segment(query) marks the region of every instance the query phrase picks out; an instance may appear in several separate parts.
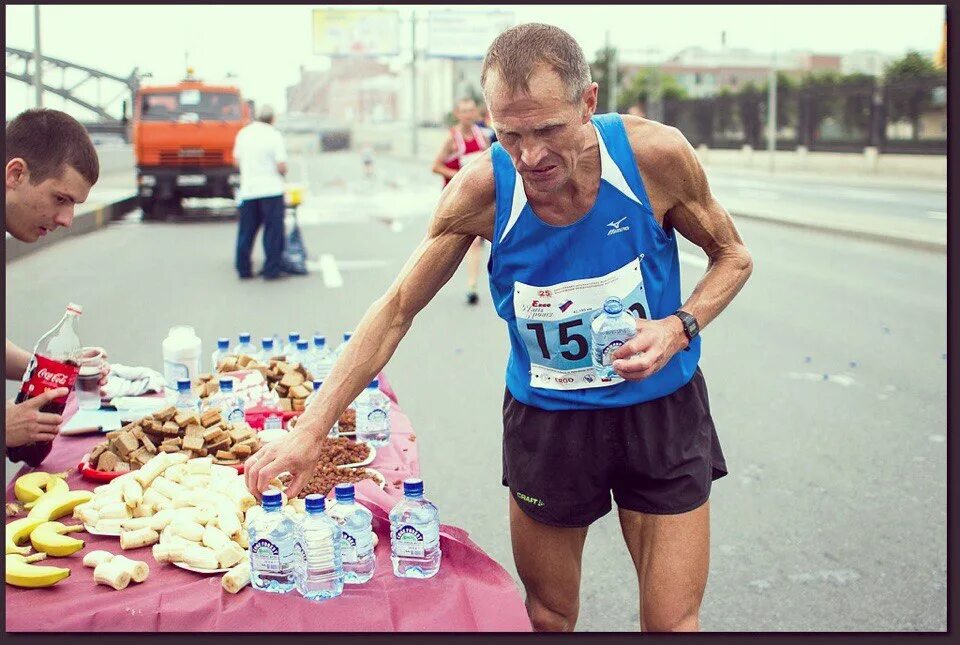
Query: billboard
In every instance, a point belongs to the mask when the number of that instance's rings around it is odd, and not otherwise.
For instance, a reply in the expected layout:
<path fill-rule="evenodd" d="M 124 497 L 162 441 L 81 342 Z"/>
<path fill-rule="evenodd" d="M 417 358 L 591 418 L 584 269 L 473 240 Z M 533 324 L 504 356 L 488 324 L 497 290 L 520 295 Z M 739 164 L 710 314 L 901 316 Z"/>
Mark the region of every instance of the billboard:
<path fill-rule="evenodd" d="M 428 15 L 428 42 L 427 55 L 431 57 L 477 59 L 482 59 L 491 43 L 501 32 L 515 24 L 514 12 L 504 11 L 431 10 Z"/>
<path fill-rule="evenodd" d="M 335 56 L 396 56 L 400 50 L 400 20 L 399 11 L 393 10 L 314 9 L 313 14 L 313 54 Z"/>

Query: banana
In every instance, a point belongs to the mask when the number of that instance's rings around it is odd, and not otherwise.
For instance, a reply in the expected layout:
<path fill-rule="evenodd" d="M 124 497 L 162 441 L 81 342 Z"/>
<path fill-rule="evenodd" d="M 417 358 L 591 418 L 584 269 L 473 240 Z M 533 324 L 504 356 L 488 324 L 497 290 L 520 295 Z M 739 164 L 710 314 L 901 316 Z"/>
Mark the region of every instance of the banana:
<path fill-rule="evenodd" d="M 43 488 L 47 483 L 50 477 L 49 473 L 40 471 L 36 471 L 23 475 L 16 480 L 14 490 L 16 498 L 22 502 L 32 502 L 43 494 Z"/>
<path fill-rule="evenodd" d="M 27 546 L 19 546 L 28 540 L 31 533 L 35 528 L 44 523 L 45 519 L 25 517 L 14 521 L 6 525 L 5 534 L 6 550 L 6 554 L 14 554 L 27 555 L 31 549 Z"/>
<path fill-rule="evenodd" d="M 49 556 L 64 557 L 71 555 L 84 547 L 84 541 L 63 534 L 73 531 L 84 530 L 80 525 L 67 526 L 59 522 L 44 522 L 31 532 L 30 539 L 35 550 L 45 553 Z"/>
<path fill-rule="evenodd" d="M 44 494 L 34 500 L 24 503 L 24 508 L 29 510 L 45 498 L 67 492 L 71 489 L 64 479 L 54 476 L 50 476 L 47 481 Z"/>
<path fill-rule="evenodd" d="M 41 553 L 30 556 L 25 556 L 18 554 L 7 554 L 5 561 L 5 580 L 7 584 L 20 587 L 34 588 L 51 586 L 68 577 L 71 573 L 70 569 L 50 566 L 36 566 L 30 563 L 47 558 L 46 554 Z"/>
<path fill-rule="evenodd" d="M 85 490 L 75 490 L 52 496 L 44 496 L 44 499 L 37 503 L 28 514 L 27 518 L 41 518 L 45 521 L 56 520 L 65 515 L 70 514 L 75 506 L 90 501 L 93 497 L 93 492 Z"/>

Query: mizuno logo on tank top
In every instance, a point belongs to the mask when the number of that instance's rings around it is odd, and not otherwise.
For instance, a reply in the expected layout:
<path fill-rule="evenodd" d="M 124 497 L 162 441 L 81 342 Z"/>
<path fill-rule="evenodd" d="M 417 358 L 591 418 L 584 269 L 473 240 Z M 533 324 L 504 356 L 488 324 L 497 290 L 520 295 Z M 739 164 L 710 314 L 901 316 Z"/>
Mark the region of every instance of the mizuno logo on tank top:
<path fill-rule="evenodd" d="M 590 323 L 606 298 L 616 295 L 636 318 L 659 319 L 672 314 L 681 304 L 678 248 L 673 230 L 665 231 L 656 221 L 619 114 L 594 116 L 601 162 L 600 186 L 594 206 L 581 218 L 567 226 L 551 226 L 540 219 L 527 201 L 521 178 L 506 151 L 497 142 L 491 147 L 496 187 L 496 215 L 493 245 L 488 265 L 491 291 L 498 314 L 507 322 L 511 348 L 506 374 L 507 386 L 516 400 L 545 409 L 592 409 L 627 406 L 668 395 L 686 384 L 695 373 L 700 353 L 700 337 L 694 339 L 690 351 L 677 353 L 659 373 L 641 381 L 599 379 L 591 364 Z"/>

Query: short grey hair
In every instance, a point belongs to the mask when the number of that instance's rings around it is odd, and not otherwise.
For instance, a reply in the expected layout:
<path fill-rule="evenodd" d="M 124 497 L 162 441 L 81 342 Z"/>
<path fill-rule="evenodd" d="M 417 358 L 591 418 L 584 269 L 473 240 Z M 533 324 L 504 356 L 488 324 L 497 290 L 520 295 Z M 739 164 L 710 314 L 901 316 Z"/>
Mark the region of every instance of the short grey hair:
<path fill-rule="evenodd" d="M 262 122 L 267 123 L 271 123 L 274 119 L 275 115 L 274 108 L 269 105 L 264 105 L 260 108 L 257 119 Z"/>
<path fill-rule="evenodd" d="M 525 23 L 505 30 L 492 43 L 486 52 L 481 71 L 481 85 L 484 89 L 488 73 L 491 68 L 496 70 L 511 92 L 529 91 L 529 79 L 538 64 L 545 64 L 557 73 L 569 92 L 570 101 L 576 102 L 592 81 L 589 65 L 581 47 L 569 33 L 555 26 L 539 23 Z"/>

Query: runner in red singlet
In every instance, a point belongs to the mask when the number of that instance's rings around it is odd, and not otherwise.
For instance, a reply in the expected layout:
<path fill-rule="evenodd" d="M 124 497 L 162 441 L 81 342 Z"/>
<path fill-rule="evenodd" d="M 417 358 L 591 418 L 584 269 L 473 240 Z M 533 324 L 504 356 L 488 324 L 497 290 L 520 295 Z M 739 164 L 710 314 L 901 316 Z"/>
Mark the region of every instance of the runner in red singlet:
<path fill-rule="evenodd" d="M 482 129 L 476 123 L 480 117 L 476 102 L 468 97 L 458 101 L 454 111 L 458 124 L 451 129 L 433 165 L 432 171 L 442 176 L 445 187 L 458 171 L 488 148 L 490 144 Z M 479 301 L 477 287 L 484 243 L 483 237 L 476 237 L 466 256 L 468 275 L 467 303 L 475 306 Z"/>

